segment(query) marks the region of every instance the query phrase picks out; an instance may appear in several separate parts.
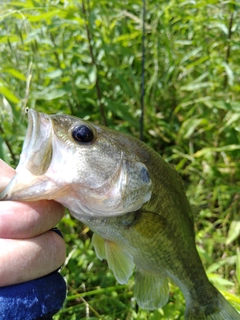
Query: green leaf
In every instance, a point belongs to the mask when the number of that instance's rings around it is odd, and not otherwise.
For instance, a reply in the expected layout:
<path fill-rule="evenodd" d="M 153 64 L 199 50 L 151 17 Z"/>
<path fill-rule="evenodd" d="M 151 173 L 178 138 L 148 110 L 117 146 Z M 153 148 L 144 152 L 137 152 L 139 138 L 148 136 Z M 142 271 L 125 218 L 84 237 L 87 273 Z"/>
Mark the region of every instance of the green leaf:
<path fill-rule="evenodd" d="M 49 10 L 49 12 L 47 12 L 40 14 L 36 15 L 32 15 L 28 14 L 28 20 L 32 22 L 36 22 L 44 20 L 48 20 L 53 17 L 55 16 L 59 16 L 59 15 L 61 11 L 62 10 L 56 9 L 54 10 Z"/>
<path fill-rule="evenodd" d="M 62 97 L 66 94 L 67 94 L 67 91 L 62 89 L 54 89 L 49 92 L 47 90 L 35 92 L 32 92 L 32 96 L 33 95 L 35 99 L 46 100 L 53 100 Z"/>
<path fill-rule="evenodd" d="M 227 128 L 231 126 L 236 122 L 239 122 L 240 117 L 240 113 L 236 113 L 228 112 L 224 120 L 224 126 L 218 130 L 220 131 L 218 132 L 221 132 Z"/>
<path fill-rule="evenodd" d="M 196 58 L 197 54 L 202 51 L 202 50 L 201 46 L 200 48 L 197 48 L 191 51 L 184 55 L 185 56 L 181 59 L 180 63 L 182 64 L 186 61 L 193 57 Z"/>
<path fill-rule="evenodd" d="M 61 69 L 57 69 L 53 71 L 47 73 L 46 76 L 47 77 L 51 79 L 54 79 L 62 76 L 62 71 Z"/>
<path fill-rule="evenodd" d="M 201 119 L 203 118 L 197 119 L 191 118 L 189 119 L 188 119 L 183 123 L 181 128 L 179 132 L 179 135 L 182 135 L 184 139 L 188 139 L 200 125 L 206 126 L 208 124 L 208 120 L 206 119 Z"/>
<path fill-rule="evenodd" d="M 210 82 L 205 82 L 201 83 L 201 82 L 199 83 L 191 83 L 187 85 L 181 87 L 180 90 L 185 91 L 194 91 L 199 90 L 203 88 L 207 88 L 212 86 L 212 83 Z"/>
<path fill-rule="evenodd" d="M 240 145 L 236 145 L 232 144 L 234 145 L 227 145 L 222 147 L 218 147 L 214 148 L 215 147 L 209 147 L 203 148 L 195 153 L 193 156 L 198 158 L 206 155 L 210 153 L 217 152 L 227 152 L 236 150 L 240 150 Z"/>
<path fill-rule="evenodd" d="M 19 41 L 19 37 L 16 35 L 9 35 L 5 36 L 1 36 L 0 39 L 0 43 L 7 43 L 9 42 L 14 43 Z"/>
<path fill-rule="evenodd" d="M 237 255 L 236 270 L 236 276 L 238 281 L 239 287 L 240 285 L 240 248 L 237 248 Z"/>
<path fill-rule="evenodd" d="M 10 73 L 9 74 L 16 78 L 21 80 L 26 81 L 26 79 L 25 75 L 18 71 L 18 70 L 11 68 L 7 68 L 2 70 L 4 72 Z"/>
<path fill-rule="evenodd" d="M 221 267 L 229 265 L 234 265 L 236 262 L 236 256 L 234 255 L 235 256 L 228 257 L 224 259 L 218 260 L 220 261 L 215 262 L 208 267 L 206 271 L 208 273 L 212 273 L 218 271 Z"/>
<path fill-rule="evenodd" d="M 211 23 L 209 27 L 212 28 L 218 28 L 223 31 L 223 32 L 227 37 L 229 32 L 227 27 L 224 23 L 218 22 L 214 22 L 212 23 Z"/>
<path fill-rule="evenodd" d="M 208 276 L 210 280 L 218 289 L 222 290 L 226 290 L 227 287 L 233 287 L 234 285 L 234 283 L 228 280 L 223 278 L 220 276 L 216 274 L 212 274 L 208 273 Z"/>
<path fill-rule="evenodd" d="M 33 7 L 33 2 L 30 0 L 25 0 L 24 2 L 16 1 L 11 1 L 11 6 L 13 7 L 28 8 Z"/>
<path fill-rule="evenodd" d="M 229 245 L 230 244 L 240 236 L 240 220 L 236 221 L 238 220 L 233 220 L 230 225 L 229 231 L 228 232 L 228 236 L 226 241 L 226 245 Z"/>
<path fill-rule="evenodd" d="M 234 75 L 233 71 L 230 67 L 228 63 L 224 62 L 222 64 L 225 69 L 227 75 L 228 81 L 228 83 L 231 87 L 233 85 L 234 81 Z"/>
<path fill-rule="evenodd" d="M 6 99 L 7 99 L 14 103 L 19 103 L 20 101 L 16 95 L 10 90 L 6 87 L 2 85 L 0 85 L 0 93 L 4 95 Z"/>
<path fill-rule="evenodd" d="M 95 85 L 97 77 L 97 71 L 96 66 L 92 66 L 90 70 L 89 71 L 88 75 L 89 81 L 91 85 Z"/>
<path fill-rule="evenodd" d="M 140 31 L 137 31 L 133 32 L 126 34 L 121 35 L 113 39 L 114 43 L 121 42 L 128 42 L 133 39 L 135 39 L 135 38 L 140 36 L 141 35 Z"/>
<path fill-rule="evenodd" d="M 0 135 L 0 159 L 1 159 L 6 162 L 9 162 L 10 159 L 9 158 L 7 155 L 5 142 L 4 141 Z"/>

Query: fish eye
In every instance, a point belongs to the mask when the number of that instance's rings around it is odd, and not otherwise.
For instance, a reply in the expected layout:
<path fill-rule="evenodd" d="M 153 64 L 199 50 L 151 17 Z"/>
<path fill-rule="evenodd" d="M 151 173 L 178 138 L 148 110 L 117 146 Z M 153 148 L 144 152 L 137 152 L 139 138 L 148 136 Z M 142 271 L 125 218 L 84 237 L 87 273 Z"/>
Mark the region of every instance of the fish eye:
<path fill-rule="evenodd" d="M 72 136 L 75 141 L 80 142 L 87 143 L 92 141 L 94 137 L 93 131 L 88 126 L 84 125 L 78 125 L 80 126 L 76 126 L 72 131 Z"/>

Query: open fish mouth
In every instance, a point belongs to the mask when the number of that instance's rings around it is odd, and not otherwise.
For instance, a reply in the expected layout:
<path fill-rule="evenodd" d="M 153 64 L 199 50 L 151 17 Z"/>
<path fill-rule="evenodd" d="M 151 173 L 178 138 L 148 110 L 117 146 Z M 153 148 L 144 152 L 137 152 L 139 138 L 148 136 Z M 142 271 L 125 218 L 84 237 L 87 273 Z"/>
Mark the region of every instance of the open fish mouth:
<path fill-rule="evenodd" d="M 26 111 L 28 115 L 28 126 L 26 135 L 23 146 L 19 164 L 16 169 L 16 172 L 19 172 L 22 167 L 28 170 L 35 175 L 41 175 L 45 173 L 51 161 L 52 153 L 52 143 L 51 139 L 52 133 L 52 122 L 50 116 L 36 111 L 32 109 Z"/>
<path fill-rule="evenodd" d="M 24 197 L 25 191 L 30 185 L 35 183 L 37 189 L 45 180 L 42 176 L 50 166 L 52 157 L 52 122 L 51 117 L 31 109 L 27 111 L 28 115 L 28 127 L 21 154 L 19 163 L 16 169 L 16 174 L 5 189 L 0 194 L 0 200 L 4 199 L 7 200 L 27 200 L 34 197 L 34 189 L 30 196 L 29 194 Z"/>

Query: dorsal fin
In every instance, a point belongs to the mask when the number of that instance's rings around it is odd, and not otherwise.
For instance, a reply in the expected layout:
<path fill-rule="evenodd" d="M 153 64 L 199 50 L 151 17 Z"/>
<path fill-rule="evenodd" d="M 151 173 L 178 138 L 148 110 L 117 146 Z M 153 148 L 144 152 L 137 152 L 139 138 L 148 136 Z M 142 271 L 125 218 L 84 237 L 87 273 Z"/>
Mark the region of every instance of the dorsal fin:
<path fill-rule="evenodd" d="M 168 301 L 169 293 L 168 278 L 161 275 L 148 272 L 137 268 L 135 275 L 135 283 L 134 294 L 136 298 L 137 302 L 141 308 L 145 309 L 149 309 L 151 310 L 159 308 L 165 305 Z"/>

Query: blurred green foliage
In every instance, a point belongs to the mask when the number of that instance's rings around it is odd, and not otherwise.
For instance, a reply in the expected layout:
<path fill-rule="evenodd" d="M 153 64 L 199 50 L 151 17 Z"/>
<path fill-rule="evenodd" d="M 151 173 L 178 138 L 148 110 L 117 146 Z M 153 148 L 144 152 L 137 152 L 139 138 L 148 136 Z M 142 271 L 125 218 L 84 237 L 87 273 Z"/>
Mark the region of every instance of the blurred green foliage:
<path fill-rule="evenodd" d="M 145 141 L 161 154 L 167 161 L 173 163 L 185 182 L 189 199 L 196 209 L 196 243 L 210 280 L 217 286 L 236 308 L 240 311 L 240 252 L 239 248 L 240 222 L 239 214 L 240 170 L 240 26 L 239 1 L 207 0 L 192 1 L 170 0 L 149 0 L 147 4 L 146 21 L 146 67 L 144 135 Z M 142 0 L 81 0 L 24 0 L 20 1 L 6 0 L 1 5 L 0 16 L 0 157 L 12 165 L 17 165 L 27 125 L 24 110 L 29 107 L 48 113 L 63 113 L 72 114 L 95 122 L 104 123 L 117 130 L 139 137 L 141 68 Z M 151 312 L 139 309 L 133 297 L 133 281 L 123 286 L 118 285 L 107 265 L 97 259 L 91 245 L 91 231 L 67 214 L 60 224 L 68 247 L 68 257 L 62 271 L 68 283 L 68 297 L 63 308 L 53 319 L 106 319 L 183 319 L 184 309 L 184 300 L 180 291 L 172 283 L 170 301 L 164 308 Z"/>

